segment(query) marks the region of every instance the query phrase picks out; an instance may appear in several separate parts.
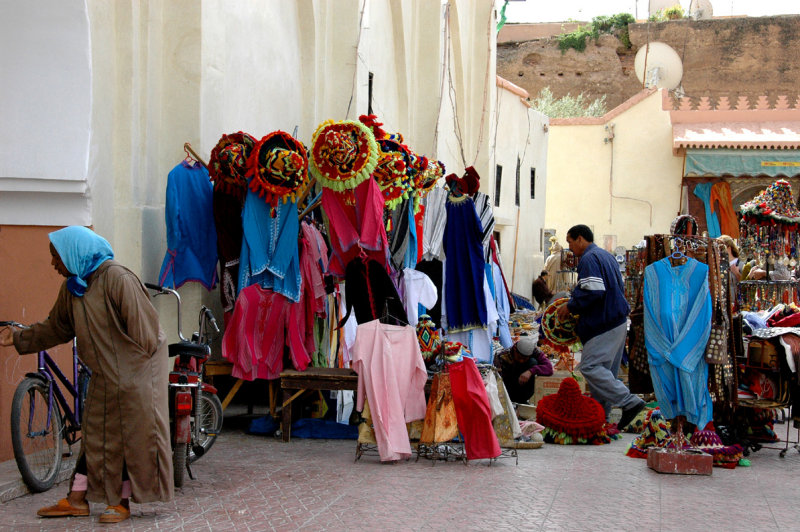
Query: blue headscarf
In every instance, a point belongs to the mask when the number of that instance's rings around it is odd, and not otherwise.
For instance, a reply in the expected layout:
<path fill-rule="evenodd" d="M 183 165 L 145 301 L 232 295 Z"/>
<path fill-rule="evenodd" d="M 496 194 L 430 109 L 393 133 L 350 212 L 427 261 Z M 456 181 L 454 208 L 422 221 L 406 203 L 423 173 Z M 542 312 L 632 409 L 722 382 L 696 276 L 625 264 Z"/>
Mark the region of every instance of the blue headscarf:
<path fill-rule="evenodd" d="M 79 297 L 83 296 L 87 288 L 86 278 L 104 262 L 114 258 L 113 251 L 108 241 L 91 230 L 81 226 L 70 226 L 48 234 L 49 238 L 67 269 L 73 275 L 67 279 L 67 287 L 71 293 Z"/>

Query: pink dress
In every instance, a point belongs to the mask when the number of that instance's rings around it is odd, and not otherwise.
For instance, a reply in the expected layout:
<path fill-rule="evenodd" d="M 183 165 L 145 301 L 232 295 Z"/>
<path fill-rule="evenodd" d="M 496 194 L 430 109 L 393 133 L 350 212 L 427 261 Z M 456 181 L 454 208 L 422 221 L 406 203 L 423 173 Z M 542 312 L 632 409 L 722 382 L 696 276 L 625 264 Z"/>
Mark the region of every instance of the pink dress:
<path fill-rule="evenodd" d="M 277 379 L 283 369 L 283 353 L 285 344 L 289 346 L 293 365 L 298 370 L 305 370 L 310 361 L 300 329 L 296 324 L 297 315 L 291 311 L 293 307 L 301 308 L 299 304 L 293 304 L 281 294 L 261 288 L 258 284 L 246 287 L 239 293 L 232 317 L 227 325 L 222 342 L 222 355 L 233 363 L 231 375 L 236 378 L 251 381 L 255 379 Z"/>
<path fill-rule="evenodd" d="M 353 357 L 353 368 L 358 374 L 357 410 L 363 410 L 365 395 L 369 402 L 378 450 L 382 461 L 391 461 L 411 457 L 411 450 L 406 423 L 425 418 L 426 403 L 424 391 L 427 375 L 414 327 L 390 325 L 374 320 L 358 326 L 356 339 L 351 352 Z"/>
<path fill-rule="evenodd" d="M 330 240 L 332 254 L 330 259 L 329 272 L 337 277 L 343 277 L 348 263 L 362 252 L 374 259 L 386 267 L 387 259 L 388 240 L 383 222 L 384 199 L 377 183 L 374 179 L 368 179 L 351 191 L 337 192 L 325 187 L 322 193 L 322 207 L 328 219 Z"/>

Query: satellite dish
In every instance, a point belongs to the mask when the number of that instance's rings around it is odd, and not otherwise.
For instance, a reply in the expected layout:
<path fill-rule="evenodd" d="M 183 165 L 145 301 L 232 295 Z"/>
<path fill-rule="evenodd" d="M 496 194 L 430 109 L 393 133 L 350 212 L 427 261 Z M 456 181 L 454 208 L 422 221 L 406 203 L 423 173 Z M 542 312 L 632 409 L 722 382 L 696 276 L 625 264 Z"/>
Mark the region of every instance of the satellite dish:
<path fill-rule="evenodd" d="M 614 249 L 614 254 L 617 255 L 625 255 L 626 249 L 624 246 L 620 245 Z"/>
<path fill-rule="evenodd" d="M 705 20 L 713 18 L 713 8 L 710 0 L 691 0 L 689 11 L 690 16 L 697 20 Z"/>
<path fill-rule="evenodd" d="M 654 87 L 670 89 L 674 89 L 679 86 L 682 78 L 683 70 L 681 59 L 676 51 L 668 45 L 662 42 L 652 42 L 638 49 L 634 62 L 634 68 L 637 78 L 647 87 Z"/>

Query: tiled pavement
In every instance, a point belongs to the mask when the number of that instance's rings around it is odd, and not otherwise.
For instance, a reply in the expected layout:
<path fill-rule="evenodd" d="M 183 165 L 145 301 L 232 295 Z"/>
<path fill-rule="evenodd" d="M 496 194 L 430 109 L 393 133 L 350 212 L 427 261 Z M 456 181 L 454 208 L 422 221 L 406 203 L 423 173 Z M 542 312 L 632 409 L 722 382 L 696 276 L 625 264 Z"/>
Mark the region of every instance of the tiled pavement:
<path fill-rule="evenodd" d="M 604 446 L 571 446 L 547 445 L 537 450 L 521 450 L 517 466 L 512 459 L 500 459 L 487 468 L 488 461 L 435 463 L 423 460 L 381 465 L 377 457 L 366 456 L 354 464 L 355 441 L 293 440 L 289 443 L 244 433 L 226 422 L 226 429 L 208 454 L 193 467 L 197 480 L 188 480 L 171 503 L 133 505 L 133 519 L 117 525 L 100 525 L 95 520 L 104 507 L 94 503 L 91 517 L 47 520 L 35 517 L 35 510 L 65 495 L 66 482 L 43 494 L 27 495 L 0 504 L 0 530 L 89 530 L 98 529 L 151 530 L 602 530 L 724 531 L 800 530 L 800 454 L 793 450 L 782 460 L 776 450 L 764 449 L 750 455 L 752 466 L 728 470 L 715 468 L 711 477 L 662 475 L 648 469 L 644 460 L 628 458 L 624 453 L 633 435 Z"/>

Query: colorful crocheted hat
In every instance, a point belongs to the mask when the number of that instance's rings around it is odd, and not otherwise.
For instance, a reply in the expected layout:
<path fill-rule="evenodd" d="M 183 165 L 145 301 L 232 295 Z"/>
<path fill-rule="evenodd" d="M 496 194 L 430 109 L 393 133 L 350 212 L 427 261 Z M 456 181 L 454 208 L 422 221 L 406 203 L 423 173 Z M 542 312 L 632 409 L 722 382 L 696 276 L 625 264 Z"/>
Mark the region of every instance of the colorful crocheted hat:
<path fill-rule="evenodd" d="M 380 151 L 377 165 L 373 171 L 373 176 L 379 185 L 384 198 L 385 210 L 393 210 L 403 199 L 407 199 L 413 188 L 413 182 L 411 176 L 411 155 L 405 146 L 394 141 L 385 139 L 377 140 Z"/>
<path fill-rule="evenodd" d="M 329 120 L 321 123 L 312 137 L 310 159 L 310 171 L 322 186 L 338 191 L 353 189 L 370 177 L 378 162 L 379 150 L 372 132 L 360 122 L 352 121 L 342 121 L 336 122 Z"/>
<path fill-rule="evenodd" d="M 713 424 L 709 423 L 704 430 L 698 430 L 693 433 L 689 439 L 690 443 L 706 453 L 712 455 L 714 465 L 722 467 L 734 468 L 743 456 L 743 447 L 737 444 L 725 446 L 714 428 Z"/>
<path fill-rule="evenodd" d="M 395 141 L 401 144 L 403 143 L 403 136 L 399 133 L 389 133 L 382 129 L 383 123 L 379 122 L 377 116 L 373 114 L 368 115 L 359 115 L 359 121 L 369 128 L 373 133 L 376 140 L 386 139 Z"/>
<path fill-rule="evenodd" d="M 580 341 L 575 331 L 577 324 L 577 317 L 574 315 L 570 315 L 563 320 L 559 319 L 557 312 L 559 306 L 567 302 L 569 298 L 563 297 L 552 301 L 546 308 L 543 314 L 541 323 L 542 331 L 546 340 L 557 346 L 570 346 Z"/>
<path fill-rule="evenodd" d="M 595 399 L 582 395 L 579 385 L 573 377 L 567 377 L 562 380 L 557 393 L 543 396 L 536 405 L 536 421 L 548 428 L 575 438 L 590 438 L 603 430 L 606 421 L 604 409 Z"/>
<path fill-rule="evenodd" d="M 441 349 L 442 341 L 439 333 L 434 323 L 429 315 L 425 314 L 419 316 L 419 320 L 416 327 L 417 336 L 423 358 L 426 361 L 432 361 Z"/>
<path fill-rule="evenodd" d="M 414 177 L 414 184 L 420 197 L 424 197 L 428 192 L 434 188 L 440 178 L 444 176 L 445 170 L 445 165 L 441 161 L 429 159 L 422 157 L 427 163 L 424 169 L 416 173 Z"/>
<path fill-rule="evenodd" d="M 789 182 L 785 180 L 778 180 L 757 195 L 751 200 L 740 206 L 743 217 L 762 221 L 770 219 L 784 223 L 793 224 L 800 223 L 800 212 L 796 205 Z"/>
<path fill-rule="evenodd" d="M 656 408 L 647 412 L 645 419 L 644 427 L 640 435 L 634 439 L 626 453 L 627 456 L 639 458 L 647 458 L 648 449 L 654 447 L 663 447 L 669 439 L 671 435 L 668 422 L 664 418 L 659 408 Z"/>
<path fill-rule="evenodd" d="M 240 132 L 229 134 L 223 134 L 217 144 L 213 149 L 210 155 L 208 167 L 210 179 L 214 182 L 214 189 L 240 198 L 244 197 L 247 187 L 246 175 L 247 167 L 247 161 L 256 143 L 255 139 L 247 133 Z"/>
<path fill-rule="evenodd" d="M 458 362 L 463 356 L 467 356 L 471 357 L 471 354 L 468 348 L 459 342 L 447 341 L 443 344 L 445 360 L 449 362 Z"/>
<path fill-rule="evenodd" d="M 452 173 L 445 177 L 446 182 L 451 189 L 456 188 L 462 193 L 468 196 L 472 196 L 479 190 L 480 182 L 480 177 L 475 168 L 471 166 L 466 168 L 462 177 L 458 177 L 456 174 Z"/>
<path fill-rule="evenodd" d="M 247 177 L 249 177 L 249 188 L 275 207 L 281 201 L 285 202 L 290 199 L 294 201 L 295 195 L 308 181 L 308 160 L 304 144 L 287 133 L 282 131 L 275 131 L 262 138 L 256 145 L 247 161 Z"/>

